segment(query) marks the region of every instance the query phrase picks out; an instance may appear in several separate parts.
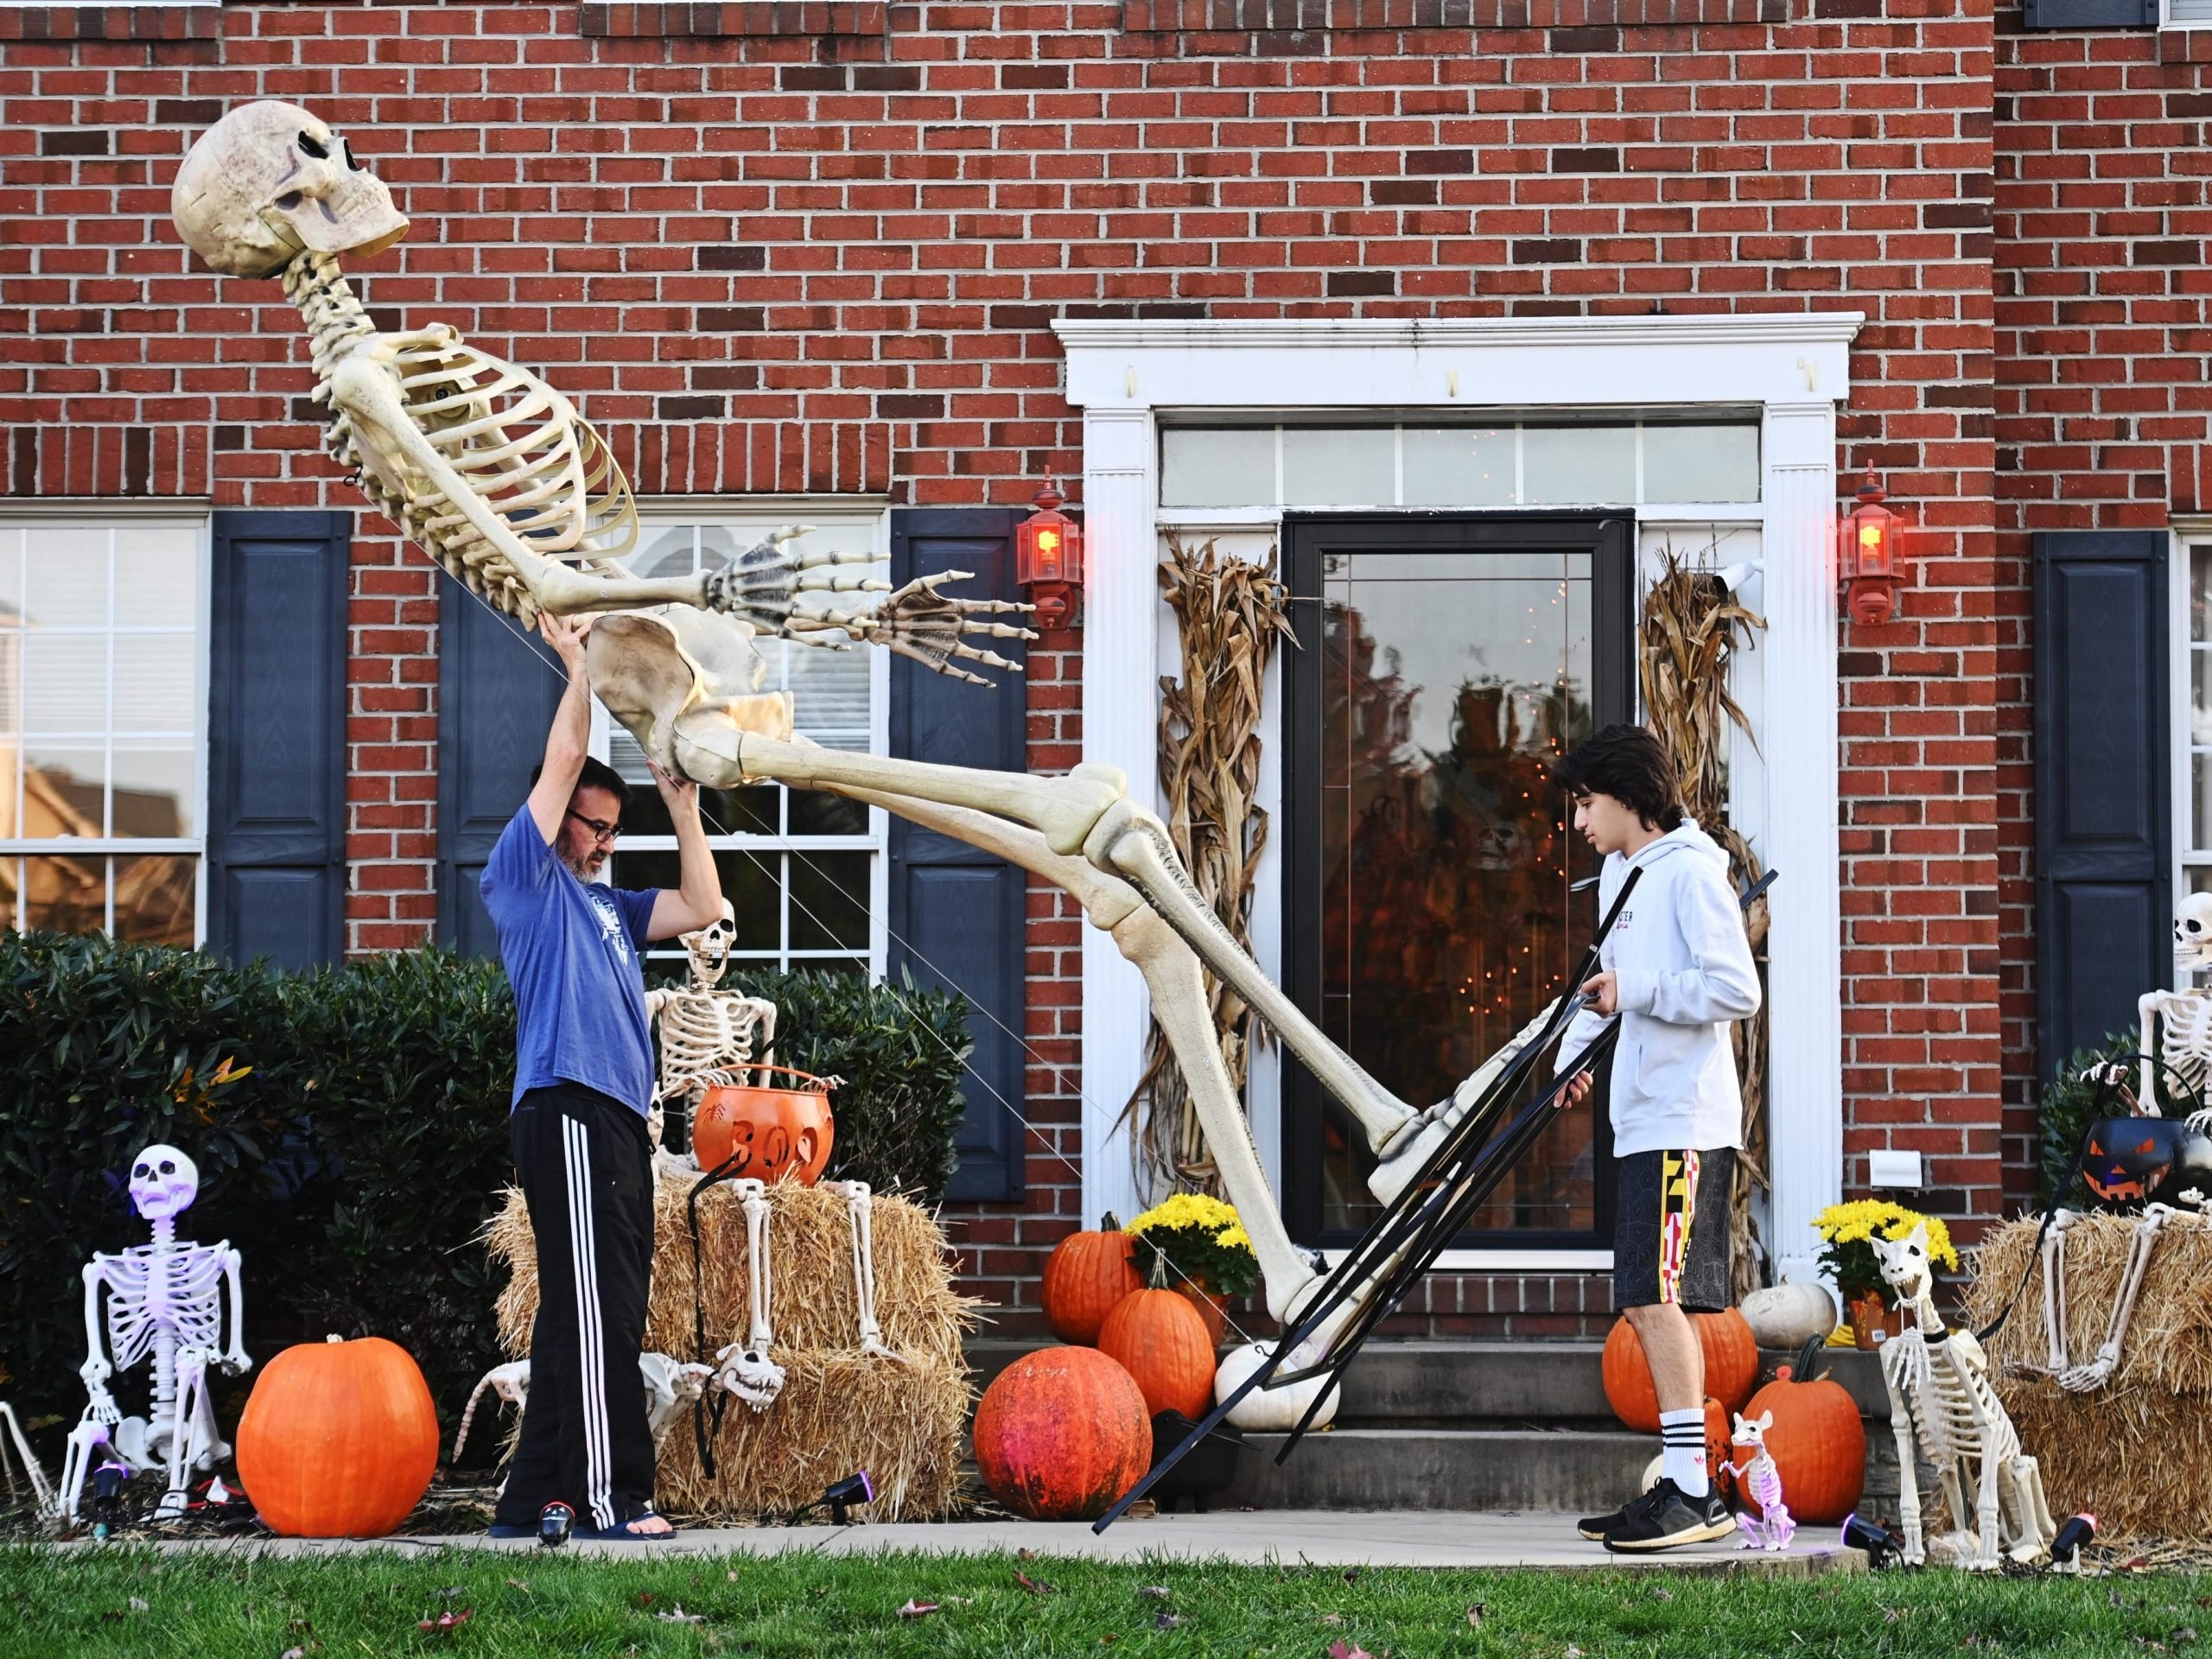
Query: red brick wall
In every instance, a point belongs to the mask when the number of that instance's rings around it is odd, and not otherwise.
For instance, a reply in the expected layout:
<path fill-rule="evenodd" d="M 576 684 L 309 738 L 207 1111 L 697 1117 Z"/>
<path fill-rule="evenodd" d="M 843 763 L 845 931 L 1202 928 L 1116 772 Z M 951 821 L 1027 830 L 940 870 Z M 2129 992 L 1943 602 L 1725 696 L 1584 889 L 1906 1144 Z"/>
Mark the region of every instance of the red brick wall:
<path fill-rule="evenodd" d="M 208 493 L 222 505 L 359 505 L 316 452 L 298 326 L 270 284 L 216 281 L 192 267 L 166 225 L 168 178 L 194 133 L 233 100 L 289 97 L 336 119 L 416 219 L 403 249 L 360 267 L 367 302 L 387 321 L 449 321 L 480 346 L 542 369 L 604 429 L 641 491 L 880 490 L 912 505 L 1023 503 L 1043 472 L 1079 473 L 1079 423 L 1060 397 L 1052 316 L 1473 315 L 1863 308 L 1842 460 L 1876 462 L 1947 549 L 1920 569 L 1901 621 L 1846 637 L 1846 813 L 1849 1149 L 1909 1144 L 1933 1153 L 1957 1214 L 1995 1212 L 1998 1074 L 1989 204 L 1991 21 L 1929 0 L 1211 0 L 1130 10 L 1090 4 L 893 5 L 879 34 L 711 34 L 804 22 L 791 6 L 596 7 L 592 35 L 577 5 L 224 6 L 219 39 L 0 41 L 0 329 L 10 332 L 0 387 L 16 493 Z M 429 920 L 431 580 L 367 520 L 357 558 L 355 944 L 370 949 L 419 937 Z M 1065 901 L 1039 895 L 1033 909 L 1032 1034 L 1040 1048 L 1028 1203 L 969 1234 L 977 1281 L 1004 1290 L 1073 1216 L 1076 918 Z M 1437 1284 L 1430 1317 L 1553 1329 L 1592 1287 Z M 1073 757 L 1077 639 L 1046 642 L 1029 694 L 1040 767 Z"/>
<path fill-rule="evenodd" d="M 1997 180 L 1998 702 L 2001 932 L 2007 940 L 2002 988 L 2005 1162 L 2016 1199 L 2033 1195 L 2038 1081 L 2063 1058 L 2034 1052 L 2031 535 L 2036 531 L 2162 528 L 2172 516 L 2212 512 L 2212 465 L 2208 465 L 2207 353 L 2212 353 L 2205 241 L 2212 225 L 2204 162 L 2205 118 L 2212 114 L 2212 31 L 2142 30 L 2023 34 L 2012 11 L 2001 15 L 1996 71 Z"/>

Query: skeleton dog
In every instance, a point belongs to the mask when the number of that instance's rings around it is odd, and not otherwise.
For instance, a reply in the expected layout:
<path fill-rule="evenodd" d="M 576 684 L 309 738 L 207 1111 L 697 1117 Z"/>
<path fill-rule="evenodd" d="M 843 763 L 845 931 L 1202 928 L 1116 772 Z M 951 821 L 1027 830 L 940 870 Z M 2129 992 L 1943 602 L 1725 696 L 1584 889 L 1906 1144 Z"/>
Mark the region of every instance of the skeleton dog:
<path fill-rule="evenodd" d="M 877 645 L 961 678 L 978 679 L 961 664 L 1013 667 L 973 639 L 1034 636 L 988 617 L 1027 607 L 940 594 L 961 573 L 929 576 L 899 589 L 827 570 L 865 556 L 802 553 L 799 529 L 779 532 L 722 569 L 685 578 L 639 579 L 621 562 L 637 538 L 636 511 L 620 467 L 569 400 L 534 375 L 471 347 L 448 326 L 381 333 L 346 284 L 339 256 L 383 252 L 404 237 L 408 223 L 342 137 L 297 105 L 262 102 L 234 108 L 197 141 L 176 176 L 171 212 L 182 238 L 217 272 L 281 280 L 307 323 L 317 402 L 331 412 L 327 449 L 385 516 L 486 601 L 527 625 L 540 613 L 596 613 L 587 646 L 594 690 L 651 759 L 674 775 L 716 789 L 765 780 L 843 793 L 942 830 L 1052 881 L 1074 895 L 1141 972 L 1186 1076 L 1210 1148 L 1260 1258 L 1268 1312 L 1285 1319 L 1317 1285 L 1317 1268 L 1286 1233 L 1208 1020 L 1201 963 L 1241 995 L 1351 1116 L 1381 1162 L 1368 1185 L 1386 1203 L 1406 1189 L 1475 1102 L 1504 1055 L 1427 1110 L 1394 1096 L 1325 1037 L 1236 943 L 1185 873 L 1161 822 L 1128 800 L 1118 771 L 1087 764 L 1060 778 L 986 772 L 824 750 L 795 738 L 788 696 L 765 692 L 761 635 L 819 645 Z M 1364 1303 L 1352 1298 L 1314 1341 L 1357 1319 Z M 1255 1399 L 1239 1421 L 1254 1427 L 1284 1409 Z"/>

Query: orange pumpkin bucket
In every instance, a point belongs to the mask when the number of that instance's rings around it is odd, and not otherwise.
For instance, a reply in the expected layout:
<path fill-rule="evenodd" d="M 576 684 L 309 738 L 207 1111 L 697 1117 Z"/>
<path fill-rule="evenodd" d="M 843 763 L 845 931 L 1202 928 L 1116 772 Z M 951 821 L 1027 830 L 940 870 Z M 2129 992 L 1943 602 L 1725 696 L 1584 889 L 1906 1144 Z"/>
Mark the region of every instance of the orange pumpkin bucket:
<path fill-rule="evenodd" d="M 725 1084 L 706 1090 L 693 1116 L 692 1147 L 700 1169 L 711 1173 L 728 1163 L 734 1176 L 772 1182 L 788 1178 L 803 1185 L 814 1185 L 827 1166 L 835 1137 L 828 1091 L 840 1080 L 819 1077 L 787 1066 L 752 1067 L 756 1073 L 775 1072 L 804 1079 L 811 1087 L 788 1088 Z"/>

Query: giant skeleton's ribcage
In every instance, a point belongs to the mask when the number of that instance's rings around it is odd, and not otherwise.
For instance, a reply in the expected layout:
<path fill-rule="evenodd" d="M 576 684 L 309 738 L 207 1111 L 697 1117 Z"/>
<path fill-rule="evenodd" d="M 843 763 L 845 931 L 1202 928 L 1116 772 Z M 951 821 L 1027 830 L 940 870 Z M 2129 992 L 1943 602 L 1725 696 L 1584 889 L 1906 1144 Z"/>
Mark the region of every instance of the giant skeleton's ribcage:
<path fill-rule="evenodd" d="M 397 350 L 389 358 L 413 423 L 470 483 L 478 497 L 537 555 L 574 563 L 620 559 L 633 547 L 639 533 L 635 506 L 626 480 L 600 438 L 564 397 L 536 376 L 468 346 L 448 329 Z M 402 500 L 371 470 L 362 481 L 379 505 L 456 576 L 505 612 L 532 623 L 535 610 L 510 563 L 443 492 L 432 490 Z"/>
<path fill-rule="evenodd" d="M 134 1364 L 151 1350 L 157 1338 L 167 1333 L 177 1347 L 217 1348 L 220 1340 L 220 1295 L 227 1244 L 213 1246 L 183 1245 L 160 1255 L 141 1246 L 118 1255 L 95 1254 L 94 1260 L 109 1293 L 107 1316 L 112 1363 L 118 1372 Z"/>

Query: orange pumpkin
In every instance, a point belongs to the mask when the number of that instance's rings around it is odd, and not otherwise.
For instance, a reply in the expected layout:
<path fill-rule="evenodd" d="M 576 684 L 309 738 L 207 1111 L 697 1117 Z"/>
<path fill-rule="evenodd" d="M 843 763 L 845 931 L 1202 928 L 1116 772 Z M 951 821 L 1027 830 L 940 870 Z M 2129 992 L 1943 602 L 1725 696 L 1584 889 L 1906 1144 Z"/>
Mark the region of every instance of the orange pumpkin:
<path fill-rule="evenodd" d="M 979 1405 L 972 1432 L 978 1471 L 991 1494 L 1017 1513 L 1038 1521 L 1096 1519 L 1145 1473 L 1151 1462 L 1152 1436 L 1145 1396 L 1127 1370 L 1102 1352 L 1085 1347 L 1054 1346 L 1023 1356 L 992 1382 Z"/>
<path fill-rule="evenodd" d="M 240 1478 L 264 1522 L 280 1535 L 311 1537 L 370 1537 L 385 1535 L 404 1520 L 423 1497 L 437 1463 L 440 1433 L 431 1395 L 416 1364 L 404 1349 L 378 1337 L 346 1342 L 334 1335 L 326 1343 L 294 1345 L 277 1354 L 263 1370 L 248 1400 L 238 1430 L 236 1455 Z"/>
<path fill-rule="evenodd" d="M 1097 1338 L 1098 1351 L 1120 1363 L 1138 1384 L 1149 1416 L 1172 1410 L 1194 1421 L 1205 1415 L 1213 1399 L 1214 1352 L 1203 1319 L 1188 1298 L 1164 1287 L 1139 1290 L 1124 1298 L 1105 1318 Z"/>
<path fill-rule="evenodd" d="M 1765 1444 L 1775 1462 L 1787 1509 L 1799 1522 L 1829 1523 L 1841 1521 L 1857 1508 L 1863 1492 L 1866 1443 L 1858 1405 L 1847 1390 L 1828 1376 L 1813 1376 L 1813 1357 L 1821 1347 L 1817 1341 L 1801 1351 L 1796 1365 L 1778 1367 L 1777 1380 L 1759 1389 L 1742 1412 L 1749 1419 L 1771 1411 L 1774 1422 L 1764 1433 Z M 1755 1514 L 1758 1507 L 1739 1479 L 1739 1497 Z M 1749 1452 L 1737 1453 L 1748 1465 Z"/>
<path fill-rule="evenodd" d="M 1043 1310 L 1052 1333 L 1065 1342 L 1094 1344 L 1107 1315 L 1126 1297 L 1144 1286 L 1133 1258 L 1135 1238 L 1121 1231 L 1110 1213 L 1099 1231 L 1078 1231 L 1060 1241 L 1049 1256 L 1044 1270 L 1041 1294 Z"/>
<path fill-rule="evenodd" d="M 785 1067 L 763 1066 L 755 1071 L 788 1073 L 817 1085 L 806 1089 L 724 1085 L 706 1090 L 693 1116 L 693 1152 L 702 1171 L 714 1171 L 734 1158 L 733 1174 L 771 1182 L 788 1178 L 803 1185 L 814 1185 L 827 1166 L 835 1137 L 827 1085 L 810 1074 Z"/>
<path fill-rule="evenodd" d="M 1758 1365 L 1757 1344 L 1743 1316 L 1732 1308 L 1716 1313 L 1694 1313 L 1690 1316 L 1700 1344 L 1706 1390 L 1731 1412 L 1741 1408 L 1756 1384 Z M 1625 1426 L 1642 1433 L 1658 1433 L 1658 1406 L 1646 1357 L 1632 1325 L 1624 1315 L 1608 1335 L 1600 1363 L 1607 1401 Z"/>

